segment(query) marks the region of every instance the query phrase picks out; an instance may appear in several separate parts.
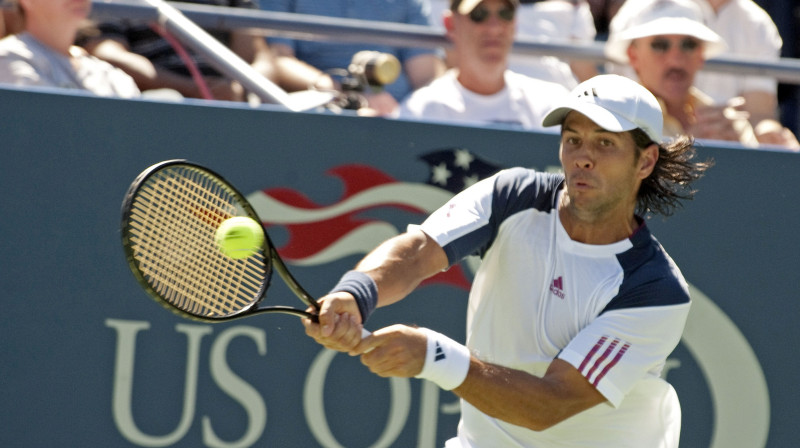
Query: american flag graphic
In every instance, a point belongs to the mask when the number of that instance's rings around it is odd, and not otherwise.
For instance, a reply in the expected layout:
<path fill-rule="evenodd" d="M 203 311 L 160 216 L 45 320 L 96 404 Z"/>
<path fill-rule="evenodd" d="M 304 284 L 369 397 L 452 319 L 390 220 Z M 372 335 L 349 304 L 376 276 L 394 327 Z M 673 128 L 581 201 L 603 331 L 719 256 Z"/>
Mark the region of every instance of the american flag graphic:
<path fill-rule="evenodd" d="M 630 347 L 630 344 L 617 338 L 612 338 L 608 336 L 602 336 L 596 343 L 581 363 L 578 370 L 585 376 L 590 383 L 597 387 L 599 383 L 607 374 L 621 359 Z"/>
<path fill-rule="evenodd" d="M 452 148 L 434 151 L 419 157 L 429 165 L 430 171 L 429 184 L 457 193 L 473 184 L 498 172 L 503 167 L 499 165 L 481 158 L 468 150 L 463 148 Z"/>
<path fill-rule="evenodd" d="M 441 206 L 463 187 L 492 174 L 498 170 L 462 148 L 434 151 L 421 157 L 429 164 L 431 175 L 426 183 L 399 181 L 378 169 L 367 165 L 351 164 L 332 167 L 325 174 L 339 179 L 343 185 L 342 197 L 330 204 L 319 204 L 297 189 L 277 187 L 251 193 L 247 198 L 264 221 L 265 227 L 282 226 L 288 234 L 288 241 L 277 249 L 286 264 L 301 266 L 315 266 L 333 262 L 349 256 L 366 254 L 382 242 L 404 231 L 387 221 L 369 216 L 370 212 L 388 208 L 412 214 L 408 222 L 418 224 L 429 214 Z M 459 265 L 427 281 L 445 283 L 463 289 L 469 289 L 470 282 Z"/>

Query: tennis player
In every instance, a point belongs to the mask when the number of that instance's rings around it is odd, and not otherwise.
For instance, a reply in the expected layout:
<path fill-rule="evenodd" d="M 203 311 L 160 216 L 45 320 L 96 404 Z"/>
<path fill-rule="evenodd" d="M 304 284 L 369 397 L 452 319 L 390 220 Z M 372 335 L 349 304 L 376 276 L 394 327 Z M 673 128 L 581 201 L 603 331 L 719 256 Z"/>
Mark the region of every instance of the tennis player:
<path fill-rule="evenodd" d="M 703 175 L 710 163 L 696 161 L 691 139 L 684 137 L 666 144 L 662 140 L 662 111 L 654 96 L 634 81 L 615 75 L 600 75 L 581 84 L 544 118 L 544 126 L 561 125 L 560 158 L 564 174 L 548 174 L 520 168 L 505 170 L 463 191 L 425 220 L 420 227 L 385 242 L 367 256 L 323 300 L 319 325 L 305 320 L 306 333 L 327 347 L 360 356 L 363 363 L 380 376 L 425 378 L 461 397 L 461 418 L 457 435 L 445 444 L 449 447 L 678 447 L 682 412 L 674 388 L 660 377 L 667 358 L 679 342 L 691 304 L 687 284 L 675 264 L 649 230 L 643 218 L 648 213 L 670 215 L 681 202 L 695 195 L 689 184 Z M 483 257 L 469 295 L 466 345 L 429 329 L 397 324 L 380 330 L 361 340 L 361 326 L 375 307 L 397 303 L 424 280 L 473 253 Z"/>

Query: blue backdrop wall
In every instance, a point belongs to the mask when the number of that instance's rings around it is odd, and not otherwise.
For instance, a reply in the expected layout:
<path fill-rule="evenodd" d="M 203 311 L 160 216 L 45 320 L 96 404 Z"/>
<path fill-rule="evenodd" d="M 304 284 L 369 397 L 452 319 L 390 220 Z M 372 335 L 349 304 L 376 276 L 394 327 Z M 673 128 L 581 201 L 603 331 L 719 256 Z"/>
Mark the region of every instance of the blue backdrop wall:
<path fill-rule="evenodd" d="M 553 134 L 426 124 L 325 114 L 292 113 L 220 103 L 168 103 L 106 99 L 53 92 L 0 89 L 2 217 L 0 351 L 0 446 L 209 446 L 440 447 L 454 432 L 459 413 L 454 395 L 417 380 L 387 380 L 373 376 L 355 359 L 323 350 L 304 336 L 301 324 L 291 316 L 256 317 L 214 326 L 185 320 L 164 311 L 139 288 L 126 266 L 118 234 L 120 203 L 131 180 L 146 167 L 164 159 L 185 158 L 214 168 L 251 198 L 295 276 L 312 294 L 322 294 L 371 247 L 422 219 L 463 185 L 498 167 L 525 166 L 544 170 L 557 168 L 557 137 Z M 670 358 L 666 375 L 679 392 L 684 412 L 682 447 L 797 447 L 798 399 L 796 342 L 800 341 L 797 263 L 800 190 L 795 187 L 800 160 L 796 154 L 743 150 L 703 144 L 698 150 L 717 164 L 699 184 L 698 197 L 670 219 L 653 218 L 648 223 L 692 284 L 694 307 L 682 342 Z M 373 328 L 396 322 L 417 323 L 462 339 L 471 265 L 465 264 L 421 288 L 401 304 L 377 312 L 368 324 Z M 286 304 L 297 300 L 276 280 L 267 300 Z"/>

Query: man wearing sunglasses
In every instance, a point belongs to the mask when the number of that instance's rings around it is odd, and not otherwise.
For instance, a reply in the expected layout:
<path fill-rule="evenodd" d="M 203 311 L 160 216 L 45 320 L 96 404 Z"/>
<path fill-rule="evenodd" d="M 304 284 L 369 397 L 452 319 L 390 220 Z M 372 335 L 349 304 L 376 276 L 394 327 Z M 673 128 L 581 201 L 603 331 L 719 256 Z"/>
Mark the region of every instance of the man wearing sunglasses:
<path fill-rule="evenodd" d="M 702 11 L 696 3 L 690 0 L 656 0 L 633 6 L 640 9 L 635 13 L 621 14 L 612 21 L 612 32 L 606 45 L 606 55 L 617 62 L 629 64 L 642 84 L 658 97 L 665 113 L 664 122 L 665 134 L 672 136 L 688 134 L 696 138 L 735 141 L 750 147 L 760 146 L 749 120 L 749 115 L 743 111 L 744 98 L 733 98 L 723 104 L 715 103 L 710 96 L 694 87 L 696 75 L 704 65 L 705 60 L 721 53 L 727 47 L 721 37 L 704 24 Z M 623 25 L 613 26 L 613 21 L 626 20 Z"/>
<path fill-rule="evenodd" d="M 427 86 L 416 91 L 402 103 L 398 114 L 400 118 L 423 119 L 427 121 L 457 122 L 475 124 L 498 124 L 525 129 L 541 129 L 542 118 L 555 102 L 567 92 L 566 86 L 528 77 L 508 70 L 508 61 L 515 35 L 518 0 L 452 0 L 450 9 L 444 12 L 443 21 L 447 35 L 452 44 L 450 54 L 454 67 Z"/>

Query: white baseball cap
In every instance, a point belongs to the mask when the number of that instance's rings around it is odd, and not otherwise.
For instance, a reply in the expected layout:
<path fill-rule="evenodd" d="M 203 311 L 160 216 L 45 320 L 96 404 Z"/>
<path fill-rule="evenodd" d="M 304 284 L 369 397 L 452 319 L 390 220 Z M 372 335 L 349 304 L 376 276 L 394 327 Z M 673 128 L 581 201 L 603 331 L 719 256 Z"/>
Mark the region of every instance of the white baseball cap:
<path fill-rule="evenodd" d="M 472 10 L 480 4 L 484 0 L 451 0 L 451 10 L 456 10 L 459 14 L 466 15 L 473 11 Z M 519 0 L 507 0 L 516 9 L 519 5 Z"/>
<path fill-rule="evenodd" d="M 723 52 L 727 47 L 723 39 L 716 33 L 704 24 L 703 12 L 699 5 L 692 0 L 638 0 L 631 3 L 626 12 L 622 10 L 615 16 L 610 25 L 611 31 L 605 46 L 605 53 L 610 59 L 622 63 L 628 63 L 627 49 L 632 41 L 639 38 L 662 35 L 684 35 L 693 37 L 704 42 L 704 58 L 708 59 Z"/>
<path fill-rule="evenodd" d="M 545 116 L 543 123 L 545 127 L 561 125 L 569 112 L 576 111 L 586 116 L 602 128 L 612 132 L 624 132 L 639 128 L 643 131 L 656 143 L 662 143 L 663 121 L 663 114 L 659 103 L 653 94 L 637 82 L 629 78 L 618 75 L 607 74 L 596 76 L 580 84 L 572 90 L 568 97 Z"/>

